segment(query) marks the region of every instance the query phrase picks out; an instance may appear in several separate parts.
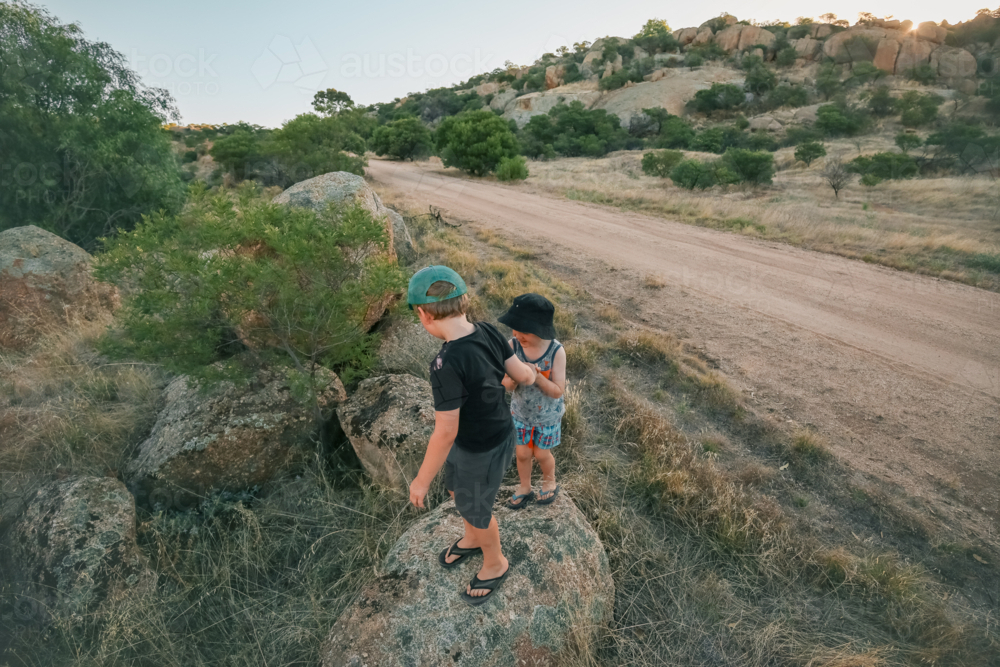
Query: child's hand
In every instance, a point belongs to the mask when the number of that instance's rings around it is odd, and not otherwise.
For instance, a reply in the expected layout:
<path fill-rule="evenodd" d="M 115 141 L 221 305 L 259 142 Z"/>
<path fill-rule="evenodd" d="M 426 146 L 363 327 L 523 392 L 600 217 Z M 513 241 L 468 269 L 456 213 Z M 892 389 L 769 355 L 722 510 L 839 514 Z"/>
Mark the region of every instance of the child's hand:
<path fill-rule="evenodd" d="M 423 481 L 418 475 L 409 486 L 410 496 L 410 502 L 416 507 L 424 509 L 424 500 L 429 490 L 429 483 Z"/>

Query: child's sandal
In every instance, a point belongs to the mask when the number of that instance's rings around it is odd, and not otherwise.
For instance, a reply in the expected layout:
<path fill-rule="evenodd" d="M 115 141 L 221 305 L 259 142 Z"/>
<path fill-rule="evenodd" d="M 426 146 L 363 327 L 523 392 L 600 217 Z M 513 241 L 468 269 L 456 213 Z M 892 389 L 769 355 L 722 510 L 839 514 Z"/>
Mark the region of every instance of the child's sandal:
<path fill-rule="evenodd" d="M 551 494 L 546 497 L 535 500 L 536 504 L 542 505 L 546 505 L 552 503 L 555 499 L 558 494 L 560 489 L 558 484 L 555 488 L 550 491 L 542 491 L 541 494 Z"/>
<path fill-rule="evenodd" d="M 482 553 L 481 547 L 471 548 L 462 548 L 457 546 L 459 541 L 463 538 L 459 538 L 454 544 L 440 552 L 439 557 L 439 563 L 446 568 L 451 568 L 455 567 L 464 561 L 466 557 Z M 456 560 L 449 563 L 446 559 L 450 556 L 457 556 Z"/>
<path fill-rule="evenodd" d="M 508 508 L 516 510 L 521 509 L 527 505 L 529 501 L 534 500 L 535 494 L 533 490 L 525 494 L 518 495 L 516 494 L 511 497 L 506 504 Z M 514 502 L 520 500 L 520 502 Z"/>

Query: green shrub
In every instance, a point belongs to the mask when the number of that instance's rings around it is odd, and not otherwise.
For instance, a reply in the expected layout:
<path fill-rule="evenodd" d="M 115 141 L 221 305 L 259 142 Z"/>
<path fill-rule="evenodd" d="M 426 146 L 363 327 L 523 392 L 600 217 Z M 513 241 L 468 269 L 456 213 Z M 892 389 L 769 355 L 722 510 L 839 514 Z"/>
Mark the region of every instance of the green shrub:
<path fill-rule="evenodd" d="M 491 111 L 483 110 L 475 110 L 444 119 L 435 131 L 435 146 L 445 166 L 453 166 L 473 175 L 480 176 L 495 171 L 502 159 L 515 157 L 519 152 L 519 144 L 509 125 Z"/>
<path fill-rule="evenodd" d="M 865 173 L 860 179 L 860 184 L 870 188 L 876 186 L 884 180 L 882 178 L 873 173 Z"/>
<path fill-rule="evenodd" d="M 923 143 L 918 135 L 903 132 L 898 134 L 895 138 L 896 145 L 904 152 L 920 147 Z"/>
<path fill-rule="evenodd" d="M 194 162 L 198 159 L 198 155 L 197 151 L 191 150 L 185 152 L 183 158 L 183 163 L 189 163 Z"/>
<path fill-rule="evenodd" d="M 379 156 L 387 155 L 394 160 L 412 160 L 426 157 L 430 155 L 433 147 L 431 133 L 419 119 L 411 117 L 398 119 L 386 125 L 377 128 L 372 135 L 371 148 Z"/>
<path fill-rule="evenodd" d="M 817 113 L 817 119 L 814 126 L 826 136 L 852 136 L 860 132 L 865 126 L 864 118 L 854 110 L 835 105 L 825 105 L 818 108 Z"/>
<path fill-rule="evenodd" d="M 671 172 L 683 158 L 683 152 L 675 150 L 665 150 L 661 151 L 644 153 L 642 160 L 642 170 L 646 175 L 660 177 L 664 178 L 669 177 Z"/>
<path fill-rule="evenodd" d="M 794 47 L 790 46 L 787 46 L 778 51 L 776 57 L 775 61 L 778 66 L 785 67 L 793 66 L 797 58 L 797 53 Z"/>
<path fill-rule="evenodd" d="M 742 140 L 738 144 L 739 147 L 757 151 L 767 151 L 772 152 L 777 150 L 779 146 L 775 137 L 770 132 L 762 131 L 748 134 L 744 133 L 741 136 Z"/>
<path fill-rule="evenodd" d="M 745 100 L 744 92 L 737 86 L 730 84 L 715 83 L 708 89 L 698 91 L 690 103 L 697 112 L 710 113 L 717 110 L 731 110 L 743 104 Z"/>
<path fill-rule="evenodd" d="M 363 156 L 367 148 L 364 136 L 371 134 L 377 121 L 361 109 L 354 109 L 323 117 L 311 113 L 299 115 L 280 128 L 266 135 L 260 144 L 261 162 L 248 161 L 245 175 L 267 185 L 276 185 L 286 188 L 295 183 L 318 175 L 335 171 L 347 171 L 362 176 L 367 162 Z"/>
<path fill-rule="evenodd" d="M 897 100 L 891 95 L 888 86 L 880 86 L 868 96 L 867 102 L 867 106 L 869 110 L 873 115 L 881 117 L 888 116 L 895 112 L 897 105 Z"/>
<path fill-rule="evenodd" d="M 734 123 L 737 129 L 742 131 L 747 129 L 750 124 L 748 120 L 744 115 L 740 114 L 735 118 Z"/>
<path fill-rule="evenodd" d="M 707 164 L 697 160 L 691 159 L 682 161 L 674 167 L 670 174 L 671 180 L 678 186 L 691 190 L 696 188 L 707 189 L 716 184 L 714 170 Z"/>
<path fill-rule="evenodd" d="M 723 154 L 728 148 L 740 146 L 745 140 L 745 133 L 732 126 L 716 126 L 704 130 L 698 133 L 690 142 L 690 149 L 699 151 Z"/>
<path fill-rule="evenodd" d="M 608 76 L 604 76 L 600 79 L 599 84 L 600 90 L 615 90 L 620 88 L 630 81 L 631 74 L 628 70 L 623 68 L 617 72 Z"/>
<path fill-rule="evenodd" d="M 692 68 L 701 67 L 705 61 L 704 57 L 699 52 L 690 51 L 685 55 L 684 66 Z"/>
<path fill-rule="evenodd" d="M 525 154 L 531 157 L 545 156 L 549 150 L 567 157 L 584 156 L 598 157 L 612 151 L 618 150 L 634 145 L 641 145 L 641 141 L 630 136 L 627 130 L 621 127 L 619 117 L 602 109 L 586 110 L 578 100 L 567 105 L 561 104 L 554 106 L 547 115 L 534 115 L 520 132 Z"/>
<path fill-rule="evenodd" d="M 918 127 L 933 122 L 937 117 L 939 105 L 943 102 L 943 98 L 934 94 L 922 94 L 917 91 L 908 91 L 897 101 L 897 108 L 901 113 L 901 123 L 907 127 Z"/>
<path fill-rule="evenodd" d="M 737 148 L 730 148 L 723 156 L 722 161 L 725 167 L 737 177 L 738 181 L 756 185 L 771 184 L 774 173 L 774 157 L 770 153 Z"/>
<path fill-rule="evenodd" d="M 795 158 L 806 163 L 807 167 L 810 166 L 812 161 L 826 155 L 825 147 L 821 143 L 811 141 L 800 144 L 797 148 L 794 154 Z"/>
<path fill-rule="evenodd" d="M 818 141 L 822 138 L 822 134 L 813 128 L 800 126 L 786 126 L 784 144 L 787 146 L 795 146 L 807 142 Z"/>
<path fill-rule="evenodd" d="M 886 72 L 876 67 L 871 62 L 863 61 L 854 64 L 851 71 L 851 77 L 848 81 L 855 85 L 863 85 L 874 82 L 886 74 Z"/>
<path fill-rule="evenodd" d="M 695 136 L 695 131 L 688 122 L 679 117 L 667 114 L 669 117 L 664 120 L 660 125 L 659 134 L 654 143 L 657 148 L 681 149 L 687 149 L 690 145 Z"/>
<path fill-rule="evenodd" d="M 909 70 L 907 73 L 908 78 L 924 85 L 931 85 L 937 80 L 937 73 L 933 67 L 925 63 Z"/>
<path fill-rule="evenodd" d="M 777 75 L 763 64 L 758 64 L 748 70 L 745 78 L 744 89 L 748 92 L 750 92 L 757 96 L 763 96 L 773 89 L 777 86 Z"/>
<path fill-rule="evenodd" d="M 771 109 L 782 107 L 800 107 L 808 104 L 808 92 L 805 88 L 795 85 L 775 87 L 766 94 L 764 101 L 765 107 Z"/>
<path fill-rule="evenodd" d="M 815 85 L 818 93 L 828 100 L 840 90 L 842 86 L 836 67 L 833 63 L 824 63 L 818 72 Z"/>
<path fill-rule="evenodd" d="M 255 185 L 247 183 L 233 197 L 225 193 L 211 195 L 202 187 L 192 187 L 189 204 L 177 217 L 159 211 L 130 232 L 110 241 L 105 252 L 97 257 L 97 276 L 112 283 L 127 281 L 135 286 L 119 315 L 125 337 L 111 345 L 116 354 L 159 364 L 174 372 L 209 378 L 216 370 L 208 365 L 228 359 L 237 329 L 240 339 L 253 341 L 255 357 L 296 369 L 306 390 L 317 364 L 350 374 L 364 369 L 372 342 L 362 325 L 370 308 L 405 285 L 404 275 L 386 252 L 348 252 L 360 248 L 388 249 L 388 237 L 383 223 L 362 207 L 331 206 L 323 213 L 271 203 Z"/>
<path fill-rule="evenodd" d="M 505 157 L 501 159 L 496 171 L 497 179 L 501 181 L 524 180 L 528 177 L 528 170 L 525 158 L 521 156 Z"/>
<path fill-rule="evenodd" d="M 919 168 L 914 158 L 904 153 L 882 152 L 867 156 L 859 156 L 847 164 L 847 171 L 864 176 L 870 174 L 882 180 L 900 179 L 911 178 L 918 174 Z"/>

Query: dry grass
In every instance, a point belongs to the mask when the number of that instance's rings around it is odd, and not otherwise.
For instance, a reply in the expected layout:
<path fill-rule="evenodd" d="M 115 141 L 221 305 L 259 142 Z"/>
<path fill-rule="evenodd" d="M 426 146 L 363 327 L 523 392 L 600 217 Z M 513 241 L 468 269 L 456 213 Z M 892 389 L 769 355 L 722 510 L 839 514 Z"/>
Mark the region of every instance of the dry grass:
<path fill-rule="evenodd" d="M 993 289 L 1000 289 L 1000 184 L 988 176 L 946 176 L 886 182 L 871 191 L 856 184 L 847 188 L 837 200 L 820 176 L 825 162 L 819 159 L 810 167 L 794 163 L 793 149 L 782 149 L 775 154 L 780 169 L 771 188 L 759 191 L 747 190 L 692 192 L 671 185 L 666 180 L 640 175 L 641 151 L 621 152 L 602 159 L 573 158 L 531 163 L 528 185 L 536 190 L 694 224 L 758 236 L 906 270 L 935 275 Z M 891 138 L 870 137 L 863 140 L 860 153 L 853 141 L 838 140 L 827 143 L 828 154 L 849 160 L 862 153 L 893 149 Z M 691 154 L 706 159 L 716 156 Z"/>
<path fill-rule="evenodd" d="M 655 274 L 646 274 L 643 279 L 643 287 L 650 289 L 661 289 L 665 287 L 667 283 L 662 276 Z"/>

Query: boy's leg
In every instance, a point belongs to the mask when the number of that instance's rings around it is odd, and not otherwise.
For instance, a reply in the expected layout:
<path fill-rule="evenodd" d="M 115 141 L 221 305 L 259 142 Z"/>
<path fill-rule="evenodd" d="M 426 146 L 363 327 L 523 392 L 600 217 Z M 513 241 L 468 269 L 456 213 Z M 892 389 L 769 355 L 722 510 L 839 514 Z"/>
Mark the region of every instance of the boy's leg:
<path fill-rule="evenodd" d="M 532 458 L 532 447 L 525 445 L 518 444 L 516 447 L 516 461 L 520 484 L 516 493 L 518 495 L 523 495 L 528 494 L 531 490 L 531 477 L 533 461 Z"/>
<path fill-rule="evenodd" d="M 543 499 L 556 488 L 555 473 L 555 463 L 554 456 L 551 450 L 536 447 L 533 449 L 535 458 L 538 462 L 542 473 L 542 490 L 541 499 Z"/>
<path fill-rule="evenodd" d="M 483 564 L 476 576 L 483 581 L 499 577 L 507 571 L 509 564 L 507 560 L 502 554 L 498 523 L 495 515 L 486 529 L 478 529 L 465 521 L 466 535 L 471 537 L 483 551 Z M 473 597 L 489 594 L 490 590 L 477 589 L 473 590 L 469 584 L 466 592 Z"/>

